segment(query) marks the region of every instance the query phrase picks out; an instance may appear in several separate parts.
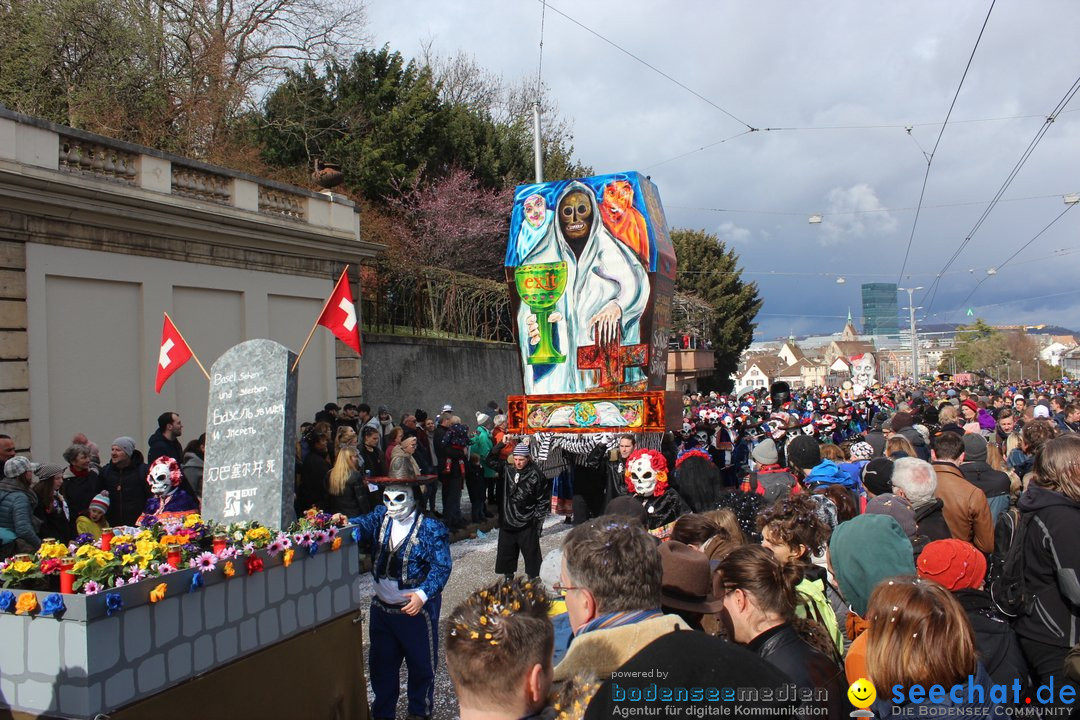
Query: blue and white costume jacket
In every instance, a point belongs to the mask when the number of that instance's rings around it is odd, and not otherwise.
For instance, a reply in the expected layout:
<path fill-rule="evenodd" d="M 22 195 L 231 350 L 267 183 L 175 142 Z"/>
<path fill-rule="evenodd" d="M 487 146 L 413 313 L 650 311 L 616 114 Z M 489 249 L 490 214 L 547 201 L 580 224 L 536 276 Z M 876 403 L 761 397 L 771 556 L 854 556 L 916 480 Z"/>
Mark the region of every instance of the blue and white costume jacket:
<path fill-rule="evenodd" d="M 392 522 L 383 504 L 370 513 L 349 519 L 350 523 L 356 525 L 353 532 L 358 545 L 372 549 L 372 574 L 375 581 L 386 578 L 396 580 L 402 590 L 421 590 L 428 600 L 443 590 L 449 578 L 452 567 L 448 530 L 441 522 L 418 513 L 406 538 L 396 550 L 392 552 L 390 539 Z"/>

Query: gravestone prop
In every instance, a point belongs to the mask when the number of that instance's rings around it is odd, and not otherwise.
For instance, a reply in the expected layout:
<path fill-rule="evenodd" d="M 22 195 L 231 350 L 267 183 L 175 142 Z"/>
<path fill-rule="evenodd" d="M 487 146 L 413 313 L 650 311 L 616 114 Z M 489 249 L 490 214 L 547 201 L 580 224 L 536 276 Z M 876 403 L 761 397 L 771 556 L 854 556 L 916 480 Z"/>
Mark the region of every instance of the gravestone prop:
<path fill-rule="evenodd" d="M 212 366 L 206 428 L 202 513 L 205 518 L 225 523 L 256 521 L 269 528 L 287 528 L 293 520 L 297 376 L 289 370 L 296 355 L 280 344 L 265 338 L 239 343 L 223 354 Z"/>

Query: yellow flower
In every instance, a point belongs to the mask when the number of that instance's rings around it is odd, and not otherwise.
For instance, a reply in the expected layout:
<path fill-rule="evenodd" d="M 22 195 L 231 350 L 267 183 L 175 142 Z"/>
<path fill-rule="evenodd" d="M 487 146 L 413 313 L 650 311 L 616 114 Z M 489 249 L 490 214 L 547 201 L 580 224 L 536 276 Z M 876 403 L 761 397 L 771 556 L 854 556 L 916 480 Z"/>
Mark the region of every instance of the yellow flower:
<path fill-rule="evenodd" d="M 202 522 L 200 515 L 195 513 L 185 516 L 183 527 L 190 528 L 195 525 Z"/>
<path fill-rule="evenodd" d="M 122 535 L 118 536 L 114 536 L 111 542 L 115 545 L 126 544 L 132 542 L 132 537 L 128 535 Z"/>
<path fill-rule="evenodd" d="M 45 543 L 41 545 L 38 553 L 41 558 L 61 558 L 67 556 L 68 550 L 66 546 L 58 543 Z"/>
<path fill-rule="evenodd" d="M 152 556 L 159 550 L 160 546 L 157 542 L 151 539 L 152 540 L 139 540 L 135 545 L 136 553 L 141 556 L 147 557 Z"/>
<path fill-rule="evenodd" d="M 100 567 L 105 567 L 108 561 L 105 557 L 98 555 L 93 558 L 93 559 L 96 564 Z"/>
<path fill-rule="evenodd" d="M 36 565 L 31 561 L 20 561 L 12 564 L 12 569 L 16 572 L 22 574 L 30 572 Z"/>
<path fill-rule="evenodd" d="M 288 548 L 283 554 L 283 565 L 288 568 L 292 563 L 295 552 L 292 548 Z"/>
<path fill-rule="evenodd" d="M 334 539 L 331 545 L 331 551 L 335 551 L 339 550 L 342 544 L 342 537 L 338 536 L 334 538 Z"/>
<path fill-rule="evenodd" d="M 152 603 L 156 603 L 165 597 L 167 589 L 167 583 L 160 583 L 152 590 L 151 590 L 149 598 Z"/>
<path fill-rule="evenodd" d="M 261 540 L 270 540 L 270 533 L 268 529 L 264 527 L 257 527 L 249 530 L 245 533 L 244 540 L 249 542 L 253 542 Z"/>
<path fill-rule="evenodd" d="M 87 544 L 79 547 L 74 555 L 77 557 L 85 557 L 97 549 L 93 545 Z"/>
<path fill-rule="evenodd" d="M 73 573 L 78 574 L 84 571 L 88 564 L 89 564 L 90 560 L 83 560 L 79 561 L 74 564 L 72 570 Z"/>
<path fill-rule="evenodd" d="M 235 568 L 232 562 L 229 561 L 225 563 L 223 570 L 225 577 L 230 578 L 235 575 Z"/>
<path fill-rule="evenodd" d="M 154 535 L 152 531 L 146 529 L 138 533 L 136 537 L 137 540 L 154 540 Z"/>
<path fill-rule="evenodd" d="M 138 562 L 138 557 L 130 553 L 127 553 L 122 556 L 121 561 L 123 565 L 129 565 Z"/>
<path fill-rule="evenodd" d="M 24 592 L 19 597 L 16 604 L 16 614 L 29 614 L 35 612 L 38 608 L 38 602 L 35 594 L 31 592 Z"/>

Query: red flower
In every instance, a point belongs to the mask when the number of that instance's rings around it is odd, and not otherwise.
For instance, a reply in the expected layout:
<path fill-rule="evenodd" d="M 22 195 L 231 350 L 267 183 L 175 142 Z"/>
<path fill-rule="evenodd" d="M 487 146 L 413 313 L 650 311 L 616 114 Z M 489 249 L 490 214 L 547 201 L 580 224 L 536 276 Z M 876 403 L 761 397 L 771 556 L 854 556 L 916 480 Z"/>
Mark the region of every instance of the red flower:
<path fill-rule="evenodd" d="M 264 565 L 263 560 L 259 557 L 251 554 L 246 560 L 246 569 L 248 575 L 263 571 Z"/>

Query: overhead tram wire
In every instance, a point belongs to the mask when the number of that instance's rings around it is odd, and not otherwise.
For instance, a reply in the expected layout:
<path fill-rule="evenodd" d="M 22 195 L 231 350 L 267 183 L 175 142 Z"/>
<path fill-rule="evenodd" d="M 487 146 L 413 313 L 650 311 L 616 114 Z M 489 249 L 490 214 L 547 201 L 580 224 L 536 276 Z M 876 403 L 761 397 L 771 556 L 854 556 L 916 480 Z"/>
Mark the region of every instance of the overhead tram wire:
<path fill-rule="evenodd" d="M 1057 118 L 1080 89 L 1080 76 L 1078 76 L 1065 94 L 1045 120 L 986 208 L 942 268 L 941 272 L 924 294 L 923 300 L 929 299 L 926 305 L 927 310 L 932 309 L 940 282 L 940 274 L 945 272 L 953 265 L 992 212 L 1004 193 L 1015 179 Z"/>
<path fill-rule="evenodd" d="M 724 213 L 772 215 L 800 217 L 804 218 L 812 213 L 808 211 L 789 211 L 754 209 L 716 208 L 685 206 L 677 205 L 664 205 L 671 209 Z M 886 212 L 907 212 L 916 210 L 914 206 L 894 208 L 876 208 L 857 210 L 851 210 L 829 211 L 822 214 L 826 216 L 855 215 Z M 970 206 L 975 205 L 985 205 L 988 201 L 979 200 L 926 205 L 922 207 L 929 209 L 935 209 Z M 1027 196 L 1012 198 L 1003 198 L 999 202 L 1015 202 L 1056 198 L 1062 197 L 1060 193 L 1043 195 Z"/>
<path fill-rule="evenodd" d="M 992 0 L 989 8 L 954 95 L 932 150 L 926 157 L 926 167 L 913 222 L 897 282 L 898 286 L 903 278 L 920 216 L 929 176 L 933 161 L 965 80 L 973 61 L 976 52 L 984 33 L 996 1 Z"/>

